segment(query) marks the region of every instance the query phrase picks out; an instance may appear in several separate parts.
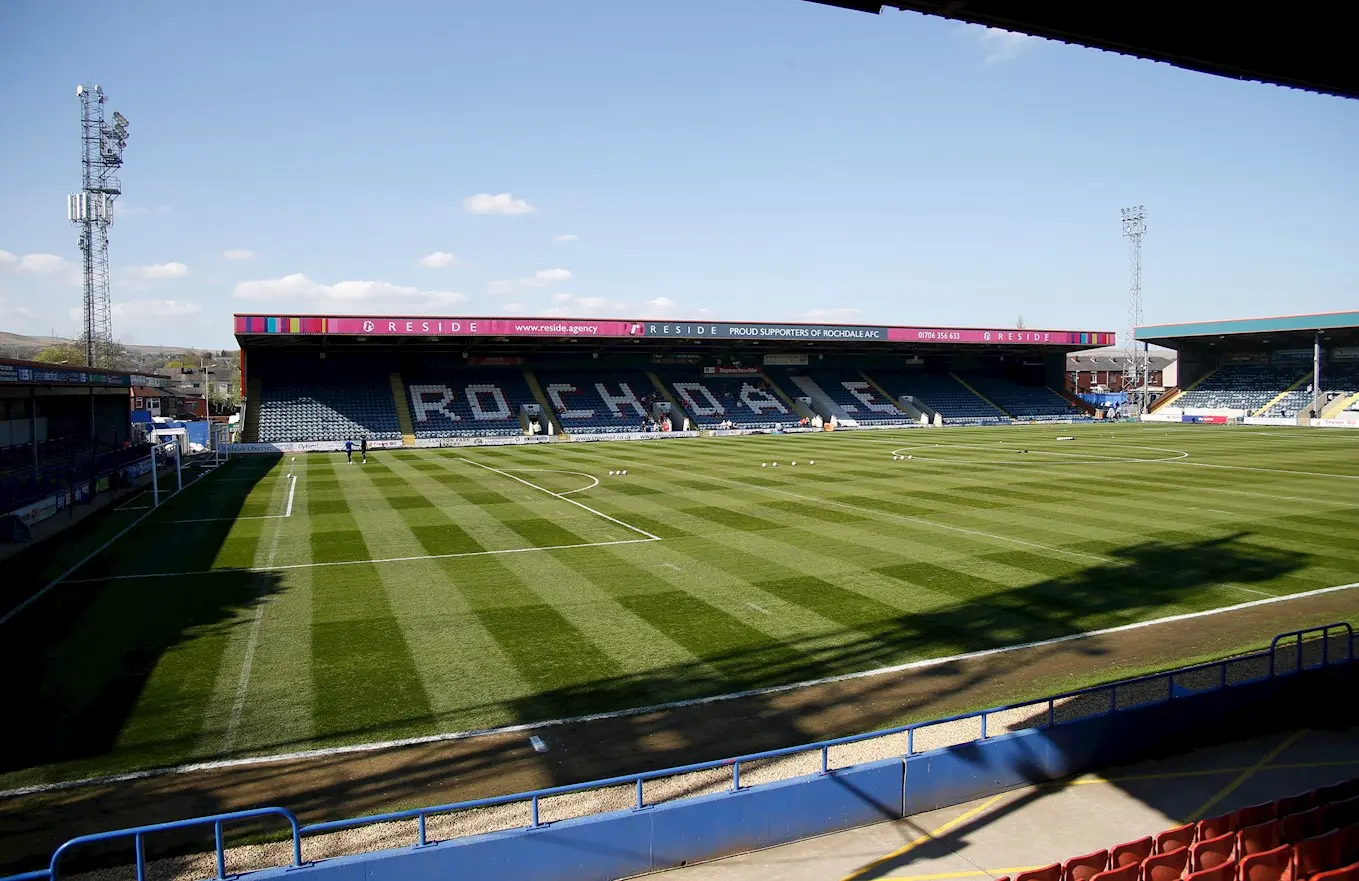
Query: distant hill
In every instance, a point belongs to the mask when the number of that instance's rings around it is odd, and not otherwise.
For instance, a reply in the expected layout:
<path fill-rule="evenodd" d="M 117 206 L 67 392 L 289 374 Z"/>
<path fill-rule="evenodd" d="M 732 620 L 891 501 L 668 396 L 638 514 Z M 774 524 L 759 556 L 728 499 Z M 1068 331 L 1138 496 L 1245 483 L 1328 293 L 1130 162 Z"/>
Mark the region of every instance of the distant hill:
<path fill-rule="evenodd" d="M 15 352 L 28 351 L 38 351 L 51 345 L 66 344 L 74 344 L 75 340 L 43 336 L 32 336 L 10 332 L 0 331 L 0 350 Z M 125 344 L 124 347 L 130 352 L 149 355 L 159 355 L 192 352 L 210 352 L 215 350 L 190 347 L 156 346 Z"/>

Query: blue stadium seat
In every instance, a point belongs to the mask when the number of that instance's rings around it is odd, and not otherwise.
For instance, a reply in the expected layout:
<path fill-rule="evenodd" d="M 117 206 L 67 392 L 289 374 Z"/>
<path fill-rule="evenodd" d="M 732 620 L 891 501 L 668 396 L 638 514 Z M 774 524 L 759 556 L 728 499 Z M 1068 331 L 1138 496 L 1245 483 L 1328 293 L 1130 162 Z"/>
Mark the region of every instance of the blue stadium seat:
<path fill-rule="evenodd" d="M 524 434 L 519 417 L 523 405 L 537 403 L 521 370 L 468 367 L 460 363 L 436 359 L 426 359 L 416 364 L 407 364 L 403 376 L 406 384 L 415 437 L 419 439 L 436 438 L 514 436 Z"/>
<path fill-rule="evenodd" d="M 810 379 L 838 406 L 851 418 L 861 425 L 909 425 L 914 421 L 875 388 L 860 372 L 851 370 L 832 370 L 800 371 L 789 371 L 789 376 L 805 376 Z"/>
<path fill-rule="evenodd" d="M 1011 421 L 1008 416 L 975 394 L 949 375 L 926 373 L 922 371 L 887 371 L 873 373 L 876 381 L 896 399 L 909 394 L 938 413 L 947 424 L 1002 424 Z"/>
<path fill-rule="evenodd" d="M 258 404 L 258 438 L 260 442 L 272 443 L 357 440 L 366 437 L 370 440 L 400 440 L 401 434 L 389 379 L 393 366 L 386 359 L 356 358 L 328 359 L 293 358 L 264 360 L 251 365 L 252 376 L 260 378 L 261 399 Z"/>
<path fill-rule="evenodd" d="M 1184 393 L 1173 402 L 1173 406 L 1183 408 L 1220 409 L 1240 409 L 1251 415 L 1311 371 L 1309 366 L 1281 366 L 1249 364 L 1229 364 L 1220 368 L 1196 387 Z"/>
<path fill-rule="evenodd" d="M 552 418 L 569 434 L 640 431 L 651 409 L 648 402 L 657 399 L 658 393 L 650 379 L 641 371 L 576 372 L 537 371 L 536 376 L 553 411 Z"/>
<path fill-rule="evenodd" d="M 962 377 L 975 389 L 1005 411 L 1016 417 L 1028 419 L 1059 419 L 1088 417 L 1086 411 L 1067 400 L 1054 390 L 1045 386 L 1022 385 L 1007 379 L 976 375 Z"/>
<path fill-rule="evenodd" d="M 801 417 L 791 409 L 771 390 L 767 388 L 764 377 L 759 375 L 743 376 L 706 375 L 696 370 L 670 370 L 659 374 L 684 412 L 698 428 L 712 429 L 729 420 L 736 428 L 756 429 L 796 423 Z"/>

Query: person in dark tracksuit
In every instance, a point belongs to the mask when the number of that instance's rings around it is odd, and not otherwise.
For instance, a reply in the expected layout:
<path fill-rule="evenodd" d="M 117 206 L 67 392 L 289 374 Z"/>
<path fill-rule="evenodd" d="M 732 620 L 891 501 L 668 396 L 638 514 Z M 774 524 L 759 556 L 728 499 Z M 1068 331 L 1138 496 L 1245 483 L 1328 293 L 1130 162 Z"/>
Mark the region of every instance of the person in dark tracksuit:
<path fill-rule="evenodd" d="M 366 464 L 366 457 L 368 449 L 368 441 L 366 436 L 361 439 L 361 464 Z"/>
<path fill-rule="evenodd" d="M 352 460 L 353 444 L 352 440 L 346 440 L 345 445 L 345 450 L 348 464 L 352 464 Z"/>

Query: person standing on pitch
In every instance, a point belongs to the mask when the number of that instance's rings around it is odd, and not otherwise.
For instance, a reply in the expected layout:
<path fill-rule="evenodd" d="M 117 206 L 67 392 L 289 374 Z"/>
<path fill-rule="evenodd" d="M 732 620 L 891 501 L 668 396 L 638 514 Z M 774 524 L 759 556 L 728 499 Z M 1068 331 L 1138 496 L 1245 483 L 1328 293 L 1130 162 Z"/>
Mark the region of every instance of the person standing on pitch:
<path fill-rule="evenodd" d="M 368 449 L 368 440 L 365 435 L 361 440 L 361 464 L 366 464 L 366 457 Z"/>
<path fill-rule="evenodd" d="M 345 445 L 345 450 L 347 458 L 347 464 L 352 464 L 352 460 L 353 444 L 352 440 L 346 440 Z"/>

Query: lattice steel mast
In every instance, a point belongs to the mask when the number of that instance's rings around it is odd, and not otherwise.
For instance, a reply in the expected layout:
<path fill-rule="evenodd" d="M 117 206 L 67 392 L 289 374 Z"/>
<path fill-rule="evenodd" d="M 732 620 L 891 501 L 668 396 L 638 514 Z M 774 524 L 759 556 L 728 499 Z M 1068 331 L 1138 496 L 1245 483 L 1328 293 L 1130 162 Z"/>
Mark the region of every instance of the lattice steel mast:
<path fill-rule="evenodd" d="M 1145 233 L 1145 208 L 1139 205 L 1121 210 L 1123 236 L 1128 239 L 1129 249 L 1128 337 L 1125 343 L 1124 390 L 1133 394 L 1145 378 L 1146 364 L 1138 349 L 1135 339 L 1135 329 L 1143 323 L 1143 312 L 1141 250 L 1142 240 Z M 1146 408 L 1145 394 L 1139 408 L 1139 413 Z"/>
<path fill-rule="evenodd" d="M 81 338 L 88 366 L 96 366 L 101 353 L 111 350 L 113 341 L 111 313 L 108 247 L 108 231 L 113 222 L 114 201 L 121 192 L 121 182 L 114 174 L 121 166 L 128 133 L 128 120 L 115 110 L 112 125 L 106 123 L 104 112 L 106 98 L 100 86 L 87 87 L 77 86 L 76 93 L 82 105 L 82 192 L 68 197 L 68 218 L 80 228 L 79 243 L 83 260 L 84 305 Z"/>

